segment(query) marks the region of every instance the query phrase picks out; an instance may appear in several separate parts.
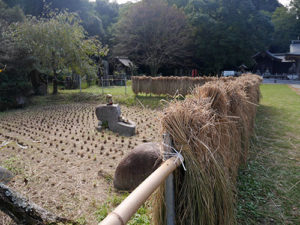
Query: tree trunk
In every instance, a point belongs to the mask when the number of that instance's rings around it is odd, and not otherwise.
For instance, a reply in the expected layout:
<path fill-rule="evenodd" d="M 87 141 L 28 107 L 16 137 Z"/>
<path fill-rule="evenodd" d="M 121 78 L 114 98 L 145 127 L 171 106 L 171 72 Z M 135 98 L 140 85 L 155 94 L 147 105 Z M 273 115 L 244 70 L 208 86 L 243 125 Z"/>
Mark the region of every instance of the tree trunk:
<path fill-rule="evenodd" d="M 58 92 L 58 87 L 57 76 L 56 72 L 54 72 L 53 85 L 53 93 L 51 94 L 56 95 Z"/>
<path fill-rule="evenodd" d="M 37 205 L 31 202 L 17 193 L 12 190 L 5 185 L 0 183 L 0 210 L 7 214 L 13 219 L 16 224 L 21 225 L 36 225 L 57 224 L 61 223 L 66 224 L 76 224 L 74 222 L 64 218 L 59 217 L 51 213 Z"/>
<path fill-rule="evenodd" d="M 55 68 L 56 68 L 55 65 L 56 65 L 55 62 L 56 56 L 55 58 L 55 53 L 56 52 L 52 51 L 52 68 L 54 77 L 53 78 L 53 93 L 51 94 L 56 95 L 58 92 L 58 86 L 57 79 L 58 75 Z"/>
<path fill-rule="evenodd" d="M 152 77 L 153 76 L 157 76 L 158 69 L 158 65 L 154 64 L 153 63 L 150 67 Z"/>

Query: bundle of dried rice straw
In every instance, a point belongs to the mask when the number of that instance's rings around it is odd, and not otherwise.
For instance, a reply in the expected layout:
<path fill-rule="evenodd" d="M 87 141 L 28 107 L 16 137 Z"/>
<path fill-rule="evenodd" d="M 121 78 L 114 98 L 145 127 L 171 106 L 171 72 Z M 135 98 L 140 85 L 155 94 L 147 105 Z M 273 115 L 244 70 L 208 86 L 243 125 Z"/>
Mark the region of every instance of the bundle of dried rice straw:
<path fill-rule="evenodd" d="M 249 137 L 253 129 L 256 107 L 260 97 L 259 86 L 261 82 L 261 77 L 252 74 L 248 74 L 234 79 L 222 79 L 214 80 L 194 89 L 191 96 L 189 96 L 183 101 L 173 101 L 164 112 L 161 119 L 162 132 L 171 134 L 175 149 L 182 150 L 182 152 L 187 170 L 179 169 L 174 173 L 175 185 L 175 196 L 176 224 L 193 225 L 226 225 L 231 225 L 236 223 L 234 214 L 235 200 L 235 182 L 239 165 L 246 160 L 249 143 Z M 164 187 L 162 186 L 155 194 L 153 204 L 154 202 L 153 223 L 159 225 L 166 224 L 164 198 Z"/>

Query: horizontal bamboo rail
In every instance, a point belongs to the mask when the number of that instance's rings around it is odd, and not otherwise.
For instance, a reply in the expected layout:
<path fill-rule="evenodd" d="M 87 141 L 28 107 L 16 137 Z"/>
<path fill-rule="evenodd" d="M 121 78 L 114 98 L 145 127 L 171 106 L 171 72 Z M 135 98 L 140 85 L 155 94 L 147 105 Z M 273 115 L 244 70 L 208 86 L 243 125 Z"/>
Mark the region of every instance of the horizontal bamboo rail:
<path fill-rule="evenodd" d="M 100 225 L 125 225 L 136 212 L 140 207 L 149 197 L 160 185 L 181 163 L 180 159 L 176 157 L 171 157 L 173 158 L 168 159 L 136 188 L 123 202 L 106 217 L 103 221 L 98 224 Z"/>

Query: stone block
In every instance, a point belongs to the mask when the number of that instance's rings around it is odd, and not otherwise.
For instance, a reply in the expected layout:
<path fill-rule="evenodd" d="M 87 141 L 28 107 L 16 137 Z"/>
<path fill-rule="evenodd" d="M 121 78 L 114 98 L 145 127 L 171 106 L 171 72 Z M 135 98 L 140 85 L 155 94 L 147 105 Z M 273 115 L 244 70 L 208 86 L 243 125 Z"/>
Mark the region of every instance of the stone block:
<path fill-rule="evenodd" d="M 135 129 L 136 125 L 134 122 L 130 121 L 124 121 L 121 117 L 121 110 L 119 105 L 118 104 L 108 105 L 103 104 L 96 107 L 96 115 L 99 121 L 100 121 L 97 127 L 95 128 L 99 131 L 101 131 L 101 124 L 105 123 L 106 124 L 107 122 L 108 127 L 111 131 L 116 132 L 122 135 L 127 136 L 131 136 L 135 135 Z"/>
<path fill-rule="evenodd" d="M 120 116 L 121 116 L 121 113 L 120 106 L 117 104 L 110 105 L 102 104 L 96 107 L 96 115 L 98 119 L 99 120 L 103 122 L 107 121 L 108 122 L 117 122 Z"/>

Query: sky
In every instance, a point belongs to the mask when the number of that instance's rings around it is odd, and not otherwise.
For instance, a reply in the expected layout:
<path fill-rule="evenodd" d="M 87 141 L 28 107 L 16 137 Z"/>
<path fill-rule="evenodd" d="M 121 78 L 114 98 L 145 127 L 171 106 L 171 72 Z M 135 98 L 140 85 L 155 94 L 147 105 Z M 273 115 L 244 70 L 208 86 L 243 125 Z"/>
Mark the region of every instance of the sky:
<path fill-rule="evenodd" d="M 280 3 L 284 5 L 288 5 L 290 1 L 291 0 L 279 0 Z"/>
<path fill-rule="evenodd" d="M 116 0 L 119 4 L 120 4 L 130 1 L 135 2 L 138 0 Z M 290 1 L 291 0 L 279 0 L 280 3 L 284 5 L 288 5 Z M 95 0 L 88 0 L 92 2 L 97 1 Z M 115 0 L 110 0 L 110 1 L 114 1 Z"/>
<path fill-rule="evenodd" d="M 137 2 L 139 0 L 110 0 L 110 2 L 116 1 L 117 2 L 120 4 L 125 3 L 129 1 L 133 2 Z M 91 2 L 95 2 L 97 0 L 88 0 Z"/>

